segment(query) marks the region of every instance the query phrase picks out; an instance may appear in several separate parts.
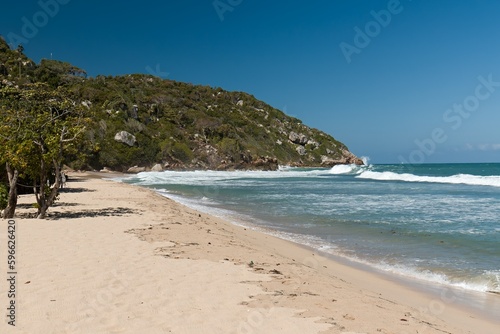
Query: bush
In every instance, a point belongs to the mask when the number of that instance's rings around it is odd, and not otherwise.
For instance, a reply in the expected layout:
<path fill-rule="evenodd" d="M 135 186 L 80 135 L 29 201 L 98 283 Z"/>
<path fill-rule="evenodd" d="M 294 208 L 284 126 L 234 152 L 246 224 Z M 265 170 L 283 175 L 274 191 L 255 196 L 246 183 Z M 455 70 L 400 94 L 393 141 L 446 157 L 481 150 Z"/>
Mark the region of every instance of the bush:
<path fill-rule="evenodd" d="M 8 189 L 5 185 L 0 183 L 0 210 L 2 210 L 6 208 L 8 203 Z"/>
<path fill-rule="evenodd" d="M 193 158 L 193 154 L 189 147 L 184 143 L 175 143 L 172 148 L 171 151 L 172 156 L 181 161 L 185 163 L 186 163 L 190 162 Z"/>
<path fill-rule="evenodd" d="M 221 140 L 218 145 L 221 152 L 232 159 L 234 161 L 238 160 L 240 151 L 241 151 L 241 147 L 236 139 L 228 138 L 226 137 Z"/>

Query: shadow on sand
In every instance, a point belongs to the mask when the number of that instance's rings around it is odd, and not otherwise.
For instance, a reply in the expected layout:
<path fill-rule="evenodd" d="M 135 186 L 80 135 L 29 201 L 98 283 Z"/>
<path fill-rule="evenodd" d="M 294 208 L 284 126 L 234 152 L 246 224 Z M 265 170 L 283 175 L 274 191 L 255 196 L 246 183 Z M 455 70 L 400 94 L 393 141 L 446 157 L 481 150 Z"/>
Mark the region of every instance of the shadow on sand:
<path fill-rule="evenodd" d="M 63 188 L 58 190 L 60 191 L 58 192 L 63 193 L 76 193 L 91 192 L 95 192 L 95 190 L 93 190 L 85 188 Z"/>
<path fill-rule="evenodd" d="M 115 208 L 111 207 L 107 208 L 95 210 L 85 210 L 65 212 L 49 212 L 47 219 L 52 220 L 69 219 L 84 218 L 89 217 L 93 218 L 102 217 L 108 217 L 115 216 L 113 217 L 123 216 L 131 214 L 140 214 L 140 211 L 122 207 Z M 27 219 L 32 219 L 36 218 L 36 213 L 31 212 L 29 213 L 16 213 L 16 218 Z"/>
<path fill-rule="evenodd" d="M 95 210 L 85 210 L 70 212 L 55 212 L 50 215 L 49 219 L 55 220 L 62 219 L 69 219 L 91 217 L 99 217 L 122 216 L 132 214 L 138 214 L 141 212 L 129 208 L 119 207 L 115 208 L 111 207 L 107 208 Z"/>

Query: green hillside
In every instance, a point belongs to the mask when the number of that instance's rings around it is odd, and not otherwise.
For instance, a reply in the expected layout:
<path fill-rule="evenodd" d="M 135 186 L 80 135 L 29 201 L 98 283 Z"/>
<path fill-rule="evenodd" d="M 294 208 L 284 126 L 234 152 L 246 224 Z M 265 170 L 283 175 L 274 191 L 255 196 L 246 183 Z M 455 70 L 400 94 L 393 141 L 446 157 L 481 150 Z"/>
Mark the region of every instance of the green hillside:
<path fill-rule="evenodd" d="M 76 154 L 67 157 L 66 164 L 78 169 L 101 169 L 105 167 L 115 170 L 125 171 L 134 166 L 149 168 L 155 165 L 170 169 L 275 169 L 280 165 L 305 166 L 330 166 L 342 163 L 363 163 L 350 152 L 345 145 L 324 132 L 306 126 L 298 119 L 292 117 L 244 92 L 229 92 L 222 89 L 161 79 L 153 76 L 136 74 L 116 77 L 104 76 L 87 78 L 85 71 L 70 64 L 54 60 L 43 60 L 37 65 L 25 56 L 22 49 L 12 50 L 0 38 L 0 87 L 17 86 L 21 88 L 28 83 L 44 82 L 54 88 L 64 86 L 70 98 L 78 104 L 83 104 L 93 118 L 93 125 L 88 129 L 86 145 Z"/>

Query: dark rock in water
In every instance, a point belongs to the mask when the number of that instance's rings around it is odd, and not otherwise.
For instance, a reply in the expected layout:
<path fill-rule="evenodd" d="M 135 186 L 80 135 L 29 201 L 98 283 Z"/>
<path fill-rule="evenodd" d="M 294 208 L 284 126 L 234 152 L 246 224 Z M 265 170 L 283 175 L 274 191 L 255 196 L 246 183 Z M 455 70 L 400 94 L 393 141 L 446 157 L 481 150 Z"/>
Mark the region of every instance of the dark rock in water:
<path fill-rule="evenodd" d="M 345 150 L 341 153 L 343 153 L 342 157 L 337 159 L 326 156 L 322 156 L 321 159 L 321 165 L 330 167 L 341 164 L 347 164 L 364 165 L 364 164 L 363 160 L 357 157 L 353 154 L 350 152 L 346 150 Z"/>
<path fill-rule="evenodd" d="M 252 166 L 256 168 L 256 169 L 267 170 L 277 170 L 278 168 L 278 162 L 276 158 L 272 158 L 267 156 L 265 157 L 261 157 L 252 162 Z"/>

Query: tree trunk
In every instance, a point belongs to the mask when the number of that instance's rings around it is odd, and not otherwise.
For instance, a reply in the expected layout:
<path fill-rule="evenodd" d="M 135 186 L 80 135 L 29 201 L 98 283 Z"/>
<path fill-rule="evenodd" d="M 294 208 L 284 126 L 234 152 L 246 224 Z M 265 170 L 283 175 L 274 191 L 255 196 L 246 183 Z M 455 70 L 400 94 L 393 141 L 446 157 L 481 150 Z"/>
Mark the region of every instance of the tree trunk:
<path fill-rule="evenodd" d="M 47 211 L 54 203 L 59 193 L 61 182 L 61 169 L 59 165 L 54 158 L 53 162 L 55 173 L 55 182 L 52 187 L 48 195 L 45 191 L 46 184 L 45 183 L 48 178 L 42 178 L 42 183 L 40 188 L 40 192 L 39 199 L 37 199 L 39 206 L 37 219 L 43 219 L 46 217 Z"/>
<path fill-rule="evenodd" d="M 46 216 L 46 214 L 48 207 L 47 208 L 44 204 L 44 206 L 39 208 L 38 210 L 38 214 L 37 219 L 44 219 Z"/>
<path fill-rule="evenodd" d="M 9 163 L 6 163 L 6 167 L 8 176 L 9 186 L 8 203 L 3 213 L 3 218 L 6 219 L 14 218 L 15 212 L 17 205 L 17 183 L 19 175 L 18 170 L 11 167 Z"/>
<path fill-rule="evenodd" d="M 48 179 L 46 174 L 45 163 L 42 156 L 40 163 L 40 167 L 39 184 L 38 186 L 35 180 L 34 187 L 35 195 L 37 202 L 38 207 L 37 218 L 41 219 L 45 218 L 47 209 L 46 202 L 45 188 L 46 188 Z M 42 153 L 44 152 L 42 147 Z"/>

